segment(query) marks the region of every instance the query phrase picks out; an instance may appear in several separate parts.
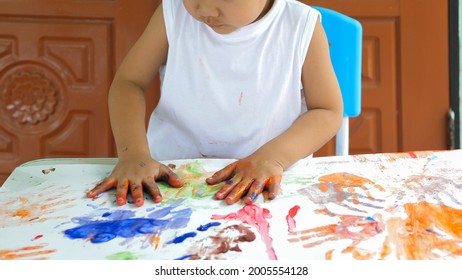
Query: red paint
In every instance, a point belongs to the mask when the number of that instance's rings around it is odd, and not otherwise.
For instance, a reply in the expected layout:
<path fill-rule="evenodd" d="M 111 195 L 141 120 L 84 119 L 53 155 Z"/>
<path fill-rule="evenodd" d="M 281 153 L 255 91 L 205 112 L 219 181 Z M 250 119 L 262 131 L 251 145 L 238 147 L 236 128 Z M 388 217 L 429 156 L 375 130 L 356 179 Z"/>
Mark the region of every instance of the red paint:
<path fill-rule="evenodd" d="M 239 101 L 239 105 L 242 105 L 242 102 L 244 93 L 242 91 L 240 94 Z"/>
<path fill-rule="evenodd" d="M 43 235 L 38 235 L 32 240 L 34 241 L 39 239 L 43 237 Z"/>
<path fill-rule="evenodd" d="M 409 152 L 409 154 L 411 157 L 412 158 L 418 159 L 416 158 L 418 158 L 416 154 L 412 152 Z"/>
<path fill-rule="evenodd" d="M 260 208 L 258 205 L 252 204 L 246 205 L 236 213 L 232 213 L 227 215 L 212 215 L 211 219 L 216 220 L 236 220 L 241 221 L 257 229 L 260 234 L 262 239 L 266 246 L 269 257 L 273 260 L 278 260 L 272 245 L 272 239 L 269 234 L 269 230 L 270 226 L 267 219 L 272 217 L 268 209 L 264 208 Z"/>
<path fill-rule="evenodd" d="M 294 230 L 296 226 L 296 222 L 294 219 L 294 218 L 300 209 L 300 206 L 297 205 L 295 206 L 289 210 L 287 217 L 286 215 L 286 219 L 288 226 L 288 231 L 290 232 Z"/>

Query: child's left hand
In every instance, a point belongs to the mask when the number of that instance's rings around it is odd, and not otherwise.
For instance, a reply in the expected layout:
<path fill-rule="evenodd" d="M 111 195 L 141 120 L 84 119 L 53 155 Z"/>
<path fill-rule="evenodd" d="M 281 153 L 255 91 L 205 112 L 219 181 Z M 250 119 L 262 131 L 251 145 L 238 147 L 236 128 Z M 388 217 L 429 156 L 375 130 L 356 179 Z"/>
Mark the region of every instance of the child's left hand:
<path fill-rule="evenodd" d="M 268 198 L 273 199 L 280 193 L 280 183 L 282 179 L 283 172 L 283 168 L 277 161 L 259 160 L 251 157 L 247 157 L 230 164 L 213 174 L 213 176 L 206 179 L 206 183 L 213 185 L 226 181 L 222 188 L 216 193 L 216 198 L 221 200 L 225 199 L 227 204 L 232 204 L 234 203 L 244 196 L 245 203 L 250 204 L 262 193 L 265 188 L 268 190 Z"/>

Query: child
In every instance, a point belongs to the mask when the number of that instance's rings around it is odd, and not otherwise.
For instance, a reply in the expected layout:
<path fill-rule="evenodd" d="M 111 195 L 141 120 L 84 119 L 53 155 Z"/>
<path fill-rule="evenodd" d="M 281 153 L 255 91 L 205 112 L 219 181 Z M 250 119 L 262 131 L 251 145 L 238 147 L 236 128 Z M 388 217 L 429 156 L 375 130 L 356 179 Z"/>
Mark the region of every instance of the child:
<path fill-rule="evenodd" d="M 116 143 L 119 160 L 111 175 L 86 195 L 91 198 L 115 186 L 117 205 L 124 205 L 129 190 L 135 204 L 140 207 L 144 202 L 143 190 L 148 192 L 156 204 L 163 199 L 155 182 L 162 179 L 174 187 L 181 187 L 183 183 L 172 170 L 157 160 L 208 157 L 238 159 L 206 180 L 209 185 L 225 182 L 215 197 L 231 204 L 242 198 L 249 204 L 266 189 L 271 200 L 279 194 L 283 171 L 301 159 L 312 154 L 336 134 L 341 122 L 343 107 L 339 86 L 330 61 L 328 44 L 317 10 L 294 0 L 165 0 L 156 10 L 143 34 L 129 52 L 116 74 L 109 93 L 110 120 Z M 159 68 L 161 75 L 161 93 L 145 133 L 145 101 L 144 94 Z"/>

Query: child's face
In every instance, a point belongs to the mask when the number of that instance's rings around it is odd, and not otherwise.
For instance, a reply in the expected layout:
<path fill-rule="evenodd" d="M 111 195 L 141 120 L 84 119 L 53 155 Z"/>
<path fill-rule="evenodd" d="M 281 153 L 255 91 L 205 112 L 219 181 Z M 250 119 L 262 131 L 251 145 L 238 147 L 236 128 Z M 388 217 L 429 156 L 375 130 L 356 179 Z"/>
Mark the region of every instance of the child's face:
<path fill-rule="evenodd" d="M 203 22 L 211 27 L 216 32 L 220 34 L 228 34 L 261 18 L 268 12 L 271 7 L 274 0 L 182 0 L 187 11 L 197 20 Z"/>

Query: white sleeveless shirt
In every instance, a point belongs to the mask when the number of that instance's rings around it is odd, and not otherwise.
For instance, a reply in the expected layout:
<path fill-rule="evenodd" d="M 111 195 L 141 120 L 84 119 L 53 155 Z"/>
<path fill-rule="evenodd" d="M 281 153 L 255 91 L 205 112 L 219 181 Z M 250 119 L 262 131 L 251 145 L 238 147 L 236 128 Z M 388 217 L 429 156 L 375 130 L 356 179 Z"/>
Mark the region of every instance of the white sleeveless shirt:
<path fill-rule="evenodd" d="M 155 160 L 164 160 L 207 157 L 214 158 L 242 158 L 249 155 L 273 138 L 284 132 L 299 116 L 304 109 L 301 92 L 302 88 L 301 79 L 302 67 L 319 13 L 311 7 L 293 0 L 275 0 L 273 6 L 265 16 L 256 22 L 241 28 L 229 34 L 218 34 L 205 24 L 194 19 L 185 9 L 182 0 L 167 0 L 162 3 L 169 46 L 168 59 L 161 69 L 161 97 L 158 105 L 151 115 L 147 133 L 151 154 Z"/>

